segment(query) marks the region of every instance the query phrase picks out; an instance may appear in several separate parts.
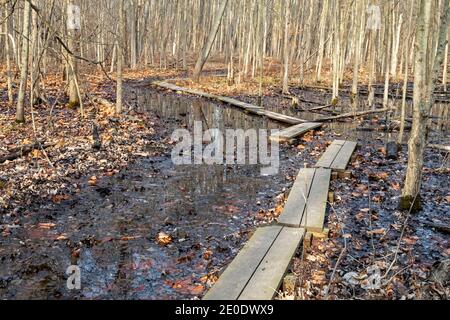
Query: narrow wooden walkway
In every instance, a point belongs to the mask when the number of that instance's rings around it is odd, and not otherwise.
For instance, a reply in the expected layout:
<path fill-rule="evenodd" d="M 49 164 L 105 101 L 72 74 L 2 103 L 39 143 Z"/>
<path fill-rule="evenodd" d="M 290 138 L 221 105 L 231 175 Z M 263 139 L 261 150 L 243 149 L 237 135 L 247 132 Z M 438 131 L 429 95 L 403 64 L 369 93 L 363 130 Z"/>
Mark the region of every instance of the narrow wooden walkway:
<path fill-rule="evenodd" d="M 216 283 L 205 295 L 204 300 L 269 300 L 274 298 L 287 271 L 294 255 L 301 244 L 307 232 L 312 234 L 323 233 L 331 173 L 335 170 L 345 170 L 352 154 L 356 146 L 355 142 L 336 140 L 328 148 L 314 168 L 301 169 L 291 190 L 283 211 L 276 225 L 259 228 L 232 262 L 225 270 Z M 289 141 L 302 134 L 319 127 L 323 124 L 304 120 L 270 111 L 232 98 L 206 93 L 198 90 L 180 87 L 170 83 L 155 80 L 154 85 L 179 92 L 184 92 L 223 102 L 243 109 L 247 112 L 290 124 L 291 126 L 270 136 L 271 141 Z"/>
<path fill-rule="evenodd" d="M 292 227 L 302 227 L 311 232 L 323 232 L 326 208 L 331 173 L 331 169 L 313 168 L 301 169 L 291 190 L 283 211 L 278 220 L 279 224 Z"/>
<path fill-rule="evenodd" d="M 314 234 L 324 232 L 325 217 L 327 206 L 327 200 L 332 170 L 341 170 L 345 169 L 356 146 L 355 142 L 336 140 L 330 145 L 314 168 L 307 168 L 301 169 L 291 190 L 283 211 L 278 220 L 278 225 L 259 228 L 229 266 L 225 270 L 216 283 L 207 293 L 203 299 L 208 300 L 269 300 L 274 298 L 281 283 L 298 248 L 304 239 L 307 232 Z"/>
<path fill-rule="evenodd" d="M 275 225 L 271 226 L 258 228 L 249 241 L 223 273 L 218 281 L 205 295 L 204 300 L 270 300 L 275 296 L 283 278 L 287 268 L 304 237 L 304 229 L 298 228 L 289 228 Z"/>
<path fill-rule="evenodd" d="M 304 123 L 308 123 L 308 121 L 303 119 L 298 118 L 267 110 L 264 109 L 258 106 L 247 103 L 237 100 L 233 98 L 216 95 L 193 89 L 181 87 L 167 82 L 159 81 L 155 81 L 151 83 L 156 86 L 178 92 L 192 94 L 214 100 L 229 104 L 242 109 L 247 112 L 257 115 L 266 117 L 270 119 L 289 124 L 294 125 Z M 319 126 L 323 124 L 318 124 Z"/>
<path fill-rule="evenodd" d="M 303 123 L 296 125 L 292 126 L 273 134 L 269 137 L 271 141 L 276 141 L 283 142 L 290 141 L 296 137 L 310 131 L 322 126 L 322 124 L 320 123 Z"/>
<path fill-rule="evenodd" d="M 319 160 L 316 165 L 316 167 L 327 168 L 337 171 L 341 171 L 345 170 L 350 159 L 356 147 L 356 142 L 341 140 L 335 140 L 327 149 L 326 151 Z"/>

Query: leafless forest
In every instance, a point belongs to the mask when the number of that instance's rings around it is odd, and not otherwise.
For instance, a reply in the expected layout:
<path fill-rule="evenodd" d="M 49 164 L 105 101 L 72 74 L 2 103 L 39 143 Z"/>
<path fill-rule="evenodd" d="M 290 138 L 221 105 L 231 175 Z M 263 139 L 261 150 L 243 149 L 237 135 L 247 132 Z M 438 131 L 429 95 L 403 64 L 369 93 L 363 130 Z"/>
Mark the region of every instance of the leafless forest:
<path fill-rule="evenodd" d="M 313 167 L 335 140 L 356 142 L 357 146 L 347 166 L 333 177 L 326 192 L 324 230 L 306 233 L 274 291 L 276 299 L 449 299 L 450 238 L 449 136 L 449 74 L 450 0 L 0 0 L 0 299 L 201 299 L 211 289 L 258 227 L 279 224 L 300 169 Z M 192 131 L 197 120 L 208 128 L 285 129 L 293 125 L 313 123 L 318 125 L 280 144 L 279 173 L 272 177 L 264 177 L 252 166 L 194 164 L 180 167 L 171 163 L 172 131 L 182 128 Z M 66 286 L 68 266 L 77 266 L 81 273 L 81 288 Z"/>

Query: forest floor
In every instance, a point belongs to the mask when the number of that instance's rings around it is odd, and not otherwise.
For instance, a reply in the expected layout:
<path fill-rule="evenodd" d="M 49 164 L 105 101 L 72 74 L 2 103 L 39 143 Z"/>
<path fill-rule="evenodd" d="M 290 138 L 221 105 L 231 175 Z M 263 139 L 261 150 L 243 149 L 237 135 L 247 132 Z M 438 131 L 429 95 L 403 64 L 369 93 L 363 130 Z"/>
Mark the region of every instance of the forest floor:
<path fill-rule="evenodd" d="M 8 154 L 11 148 L 32 143 L 35 137 L 56 144 L 46 149 L 37 149 L 17 159 L 0 163 L 0 297 L 5 298 L 191 298 L 200 297 L 217 278 L 218 272 L 230 262 L 256 225 L 272 222 L 281 212 L 286 190 L 290 188 L 299 168 L 316 162 L 331 141 L 341 136 L 358 139 L 358 147 L 350 164 L 353 178 L 332 181 L 331 188 L 335 193 L 335 202 L 331 204 L 327 217 L 330 239 L 315 239 L 312 245 L 295 258 L 292 271 L 297 277 L 297 292 L 284 292 L 282 298 L 323 299 L 447 299 L 449 294 L 450 241 L 447 234 L 431 225 L 450 225 L 450 192 L 448 186 L 448 155 L 426 149 L 422 189 L 423 210 L 415 215 L 397 209 L 408 158 L 405 145 L 397 160 L 387 160 L 384 153 L 386 134 L 380 131 L 365 135 L 336 130 L 332 125 L 300 138 L 295 144 L 282 146 L 281 174 L 273 186 L 263 181 L 253 182 L 262 191 L 257 196 L 230 201 L 214 207 L 207 200 L 197 203 L 213 211 L 226 212 L 226 216 L 218 220 L 207 220 L 210 227 L 201 232 L 203 219 L 211 219 L 196 213 L 197 207 L 193 206 L 187 215 L 176 221 L 158 216 L 153 222 L 149 210 L 181 211 L 196 201 L 186 189 L 195 187 L 176 184 L 179 177 L 170 165 L 170 125 L 162 118 L 151 112 L 142 112 L 133 94 L 127 95 L 128 111 L 120 117 L 115 116 L 112 109 L 92 102 L 85 104 L 86 119 L 82 120 L 77 110 L 66 108 L 63 98 L 52 108 L 42 105 L 35 107 L 35 131 L 28 116 L 27 124 L 15 124 L 13 108 L 7 105 L 4 87 L 0 104 L 0 156 Z M 197 88 L 255 103 L 257 99 L 258 81 L 227 87 L 226 78 L 205 77 Z M 90 270 L 93 289 L 79 293 L 70 293 L 60 288 L 66 265 L 80 260 L 89 261 L 85 267 Z M 185 73 L 175 71 L 146 71 L 127 73 L 129 92 L 144 87 L 156 94 L 178 96 L 174 93 L 158 91 L 148 85 L 151 79 L 183 78 Z M 283 110 L 290 108 L 290 100 L 282 97 L 277 78 L 267 78 L 264 87 L 264 105 Z M 95 95 L 114 101 L 113 83 L 93 75 L 84 89 Z M 48 78 L 45 83 L 47 95 L 51 104 L 60 94 L 59 78 Z M 155 185 L 162 185 L 173 176 L 175 194 L 168 194 L 163 204 L 158 198 L 165 190 L 149 191 Z M 318 92 L 303 92 L 297 88 L 293 92 L 326 105 L 327 94 Z M 99 151 L 92 148 L 92 122 L 99 127 L 102 147 Z M 368 122 L 375 127 L 384 121 L 373 116 Z M 189 80 L 176 80 L 177 84 L 194 87 Z M 144 199 L 150 199 L 157 204 L 150 208 Z M 212 67 L 209 72 L 213 74 L 220 73 L 220 68 Z M 186 200 L 180 202 L 176 197 L 181 192 Z M 197 101 L 194 97 L 182 96 L 189 101 Z M 165 284 L 159 289 L 152 282 Z M 193 220 L 200 223 L 189 227 Z"/>

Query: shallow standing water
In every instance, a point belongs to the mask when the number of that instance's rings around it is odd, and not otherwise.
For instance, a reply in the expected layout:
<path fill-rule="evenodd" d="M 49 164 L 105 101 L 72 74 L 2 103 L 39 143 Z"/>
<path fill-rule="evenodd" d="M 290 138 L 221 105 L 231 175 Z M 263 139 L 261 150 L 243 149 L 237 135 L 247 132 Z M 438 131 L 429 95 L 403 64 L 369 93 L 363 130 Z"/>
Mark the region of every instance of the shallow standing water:
<path fill-rule="evenodd" d="M 85 180 L 81 182 L 83 190 L 74 197 L 58 205 L 51 203 L 39 206 L 31 206 L 18 228 L 13 229 L 11 235 L 3 241 L 0 251 L 0 297 L 20 299 L 46 298 L 105 299 L 111 298 L 132 299 L 172 299 L 201 297 L 207 288 L 208 275 L 214 275 L 232 259 L 253 230 L 258 210 L 274 207 L 273 198 L 291 184 L 285 177 L 296 173 L 291 168 L 294 161 L 301 163 L 302 158 L 282 150 L 279 174 L 272 176 L 261 176 L 259 165 L 192 165 L 174 166 L 168 154 L 157 154 L 140 160 L 114 177 L 102 179 L 97 186 L 88 186 Z M 239 110 L 215 105 L 207 101 L 155 94 L 144 89 L 137 94 L 140 111 L 156 113 L 166 125 L 155 139 L 167 139 L 174 129 L 185 128 L 192 131 L 193 121 L 202 121 L 204 129 L 209 128 L 282 128 L 281 124 L 245 114 Z M 81 290 L 68 290 L 66 268 L 76 264 L 81 270 Z M 159 244 L 156 239 L 160 231 L 171 236 L 172 240 L 168 245 Z M 55 224 L 52 228 L 42 228 L 42 224 Z"/>
<path fill-rule="evenodd" d="M 313 163 L 321 152 L 309 147 L 304 151 L 281 147 L 279 174 L 272 176 L 261 176 L 259 165 L 173 165 L 169 154 L 161 154 L 149 147 L 149 157 L 141 159 L 114 177 L 102 179 L 95 188 L 82 181 L 82 191 L 73 198 L 58 205 L 51 203 L 40 206 L 31 206 L 22 222 L 0 246 L 0 297 L 20 299 L 39 298 L 62 299 L 188 299 L 201 297 L 208 287 L 207 280 L 230 262 L 255 228 L 259 209 L 266 210 L 275 206 L 274 198 L 292 185 L 292 179 L 303 165 Z M 140 112 L 151 112 L 157 115 L 164 125 L 153 138 L 167 142 L 174 129 L 187 129 L 192 132 L 194 121 L 202 121 L 203 128 L 280 129 L 285 125 L 265 119 L 245 114 L 241 110 L 186 96 L 167 95 L 143 88 L 134 90 Z M 324 144 L 329 135 L 362 141 L 387 138 L 384 132 L 356 132 L 357 122 L 326 124 L 327 135 L 320 139 Z M 65 269 L 74 263 L 81 268 L 81 290 L 67 290 Z M 166 245 L 158 244 L 156 238 L 160 232 L 170 235 L 173 241 Z M 55 227 L 48 229 L 39 227 L 39 223 L 53 223 Z M 306 118 L 311 115 L 281 111 Z"/>

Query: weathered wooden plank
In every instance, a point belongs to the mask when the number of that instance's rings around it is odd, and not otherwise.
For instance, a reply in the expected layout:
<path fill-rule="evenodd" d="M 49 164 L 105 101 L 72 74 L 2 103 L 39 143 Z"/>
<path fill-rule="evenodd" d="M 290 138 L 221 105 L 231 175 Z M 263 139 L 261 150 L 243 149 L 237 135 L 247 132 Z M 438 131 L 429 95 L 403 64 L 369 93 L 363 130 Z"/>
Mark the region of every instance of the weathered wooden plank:
<path fill-rule="evenodd" d="M 262 110 L 257 112 L 259 113 L 257 114 L 265 116 L 270 119 L 275 120 L 286 123 L 295 125 L 296 124 L 306 123 L 309 121 L 302 119 L 282 114 L 266 110 Z"/>
<path fill-rule="evenodd" d="M 304 133 L 319 127 L 322 125 L 319 123 L 300 123 L 302 124 L 295 125 L 280 131 L 271 135 L 270 138 L 271 141 L 288 141 Z"/>
<path fill-rule="evenodd" d="M 289 196 L 282 213 L 278 220 L 278 223 L 285 226 L 294 227 L 299 227 L 301 223 L 306 205 L 307 199 L 309 195 L 311 184 L 314 176 L 315 170 L 314 168 L 305 168 L 301 169 L 297 177 L 289 194 Z"/>
<path fill-rule="evenodd" d="M 303 228 L 292 228 L 284 227 L 262 261 L 239 297 L 239 300 L 271 300 L 275 296 L 294 255 L 302 241 L 305 231 Z"/>
<path fill-rule="evenodd" d="M 330 146 L 329 146 L 316 164 L 316 167 L 330 168 L 334 160 L 344 144 L 345 144 L 345 140 L 334 140 Z"/>
<path fill-rule="evenodd" d="M 309 231 L 315 232 L 319 232 L 323 231 L 329 186 L 331 175 L 331 169 L 317 168 L 314 175 L 306 205 L 305 212 L 302 220 L 301 227 L 303 227 Z"/>
<path fill-rule="evenodd" d="M 218 100 L 225 103 L 231 104 L 231 105 L 245 109 L 260 110 L 262 110 L 262 108 L 254 105 L 249 104 L 245 102 L 240 101 L 233 98 L 220 96 L 217 96 L 217 100 Z"/>
<path fill-rule="evenodd" d="M 280 226 L 269 226 L 267 227 L 258 228 L 247 244 L 243 248 L 232 262 L 225 270 L 217 282 L 207 293 L 204 298 L 204 300 L 236 300 L 244 289 L 250 279 L 268 251 L 283 228 Z"/>
<path fill-rule="evenodd" d="M 194 89 L 180 87 L 173 84 L 161 81 L 154 81 L 153 84 L 157 86 L 179 92 L 183 92 L 192 94 L 220 101 L 243 109 L 251 113 L 259 115 L 268 117 L 270 119 L 290 124 L 298 124 L 307 122 L 307 120 L 301 119 L 294 117 L 270 111 L 264 109 L 258 106 L 243 102 L 233 98 L 216 95 L 204 92 Z"/>
<path fill-rule="evenodd" d="M 357 143 L 355 142 L 350 141 L 346 141 L 344 145 L 342 147 L 338 154 L 335 158 L 331 166 L 331 169 L 336 170 L 345 170 L 356 147 Z"/>

